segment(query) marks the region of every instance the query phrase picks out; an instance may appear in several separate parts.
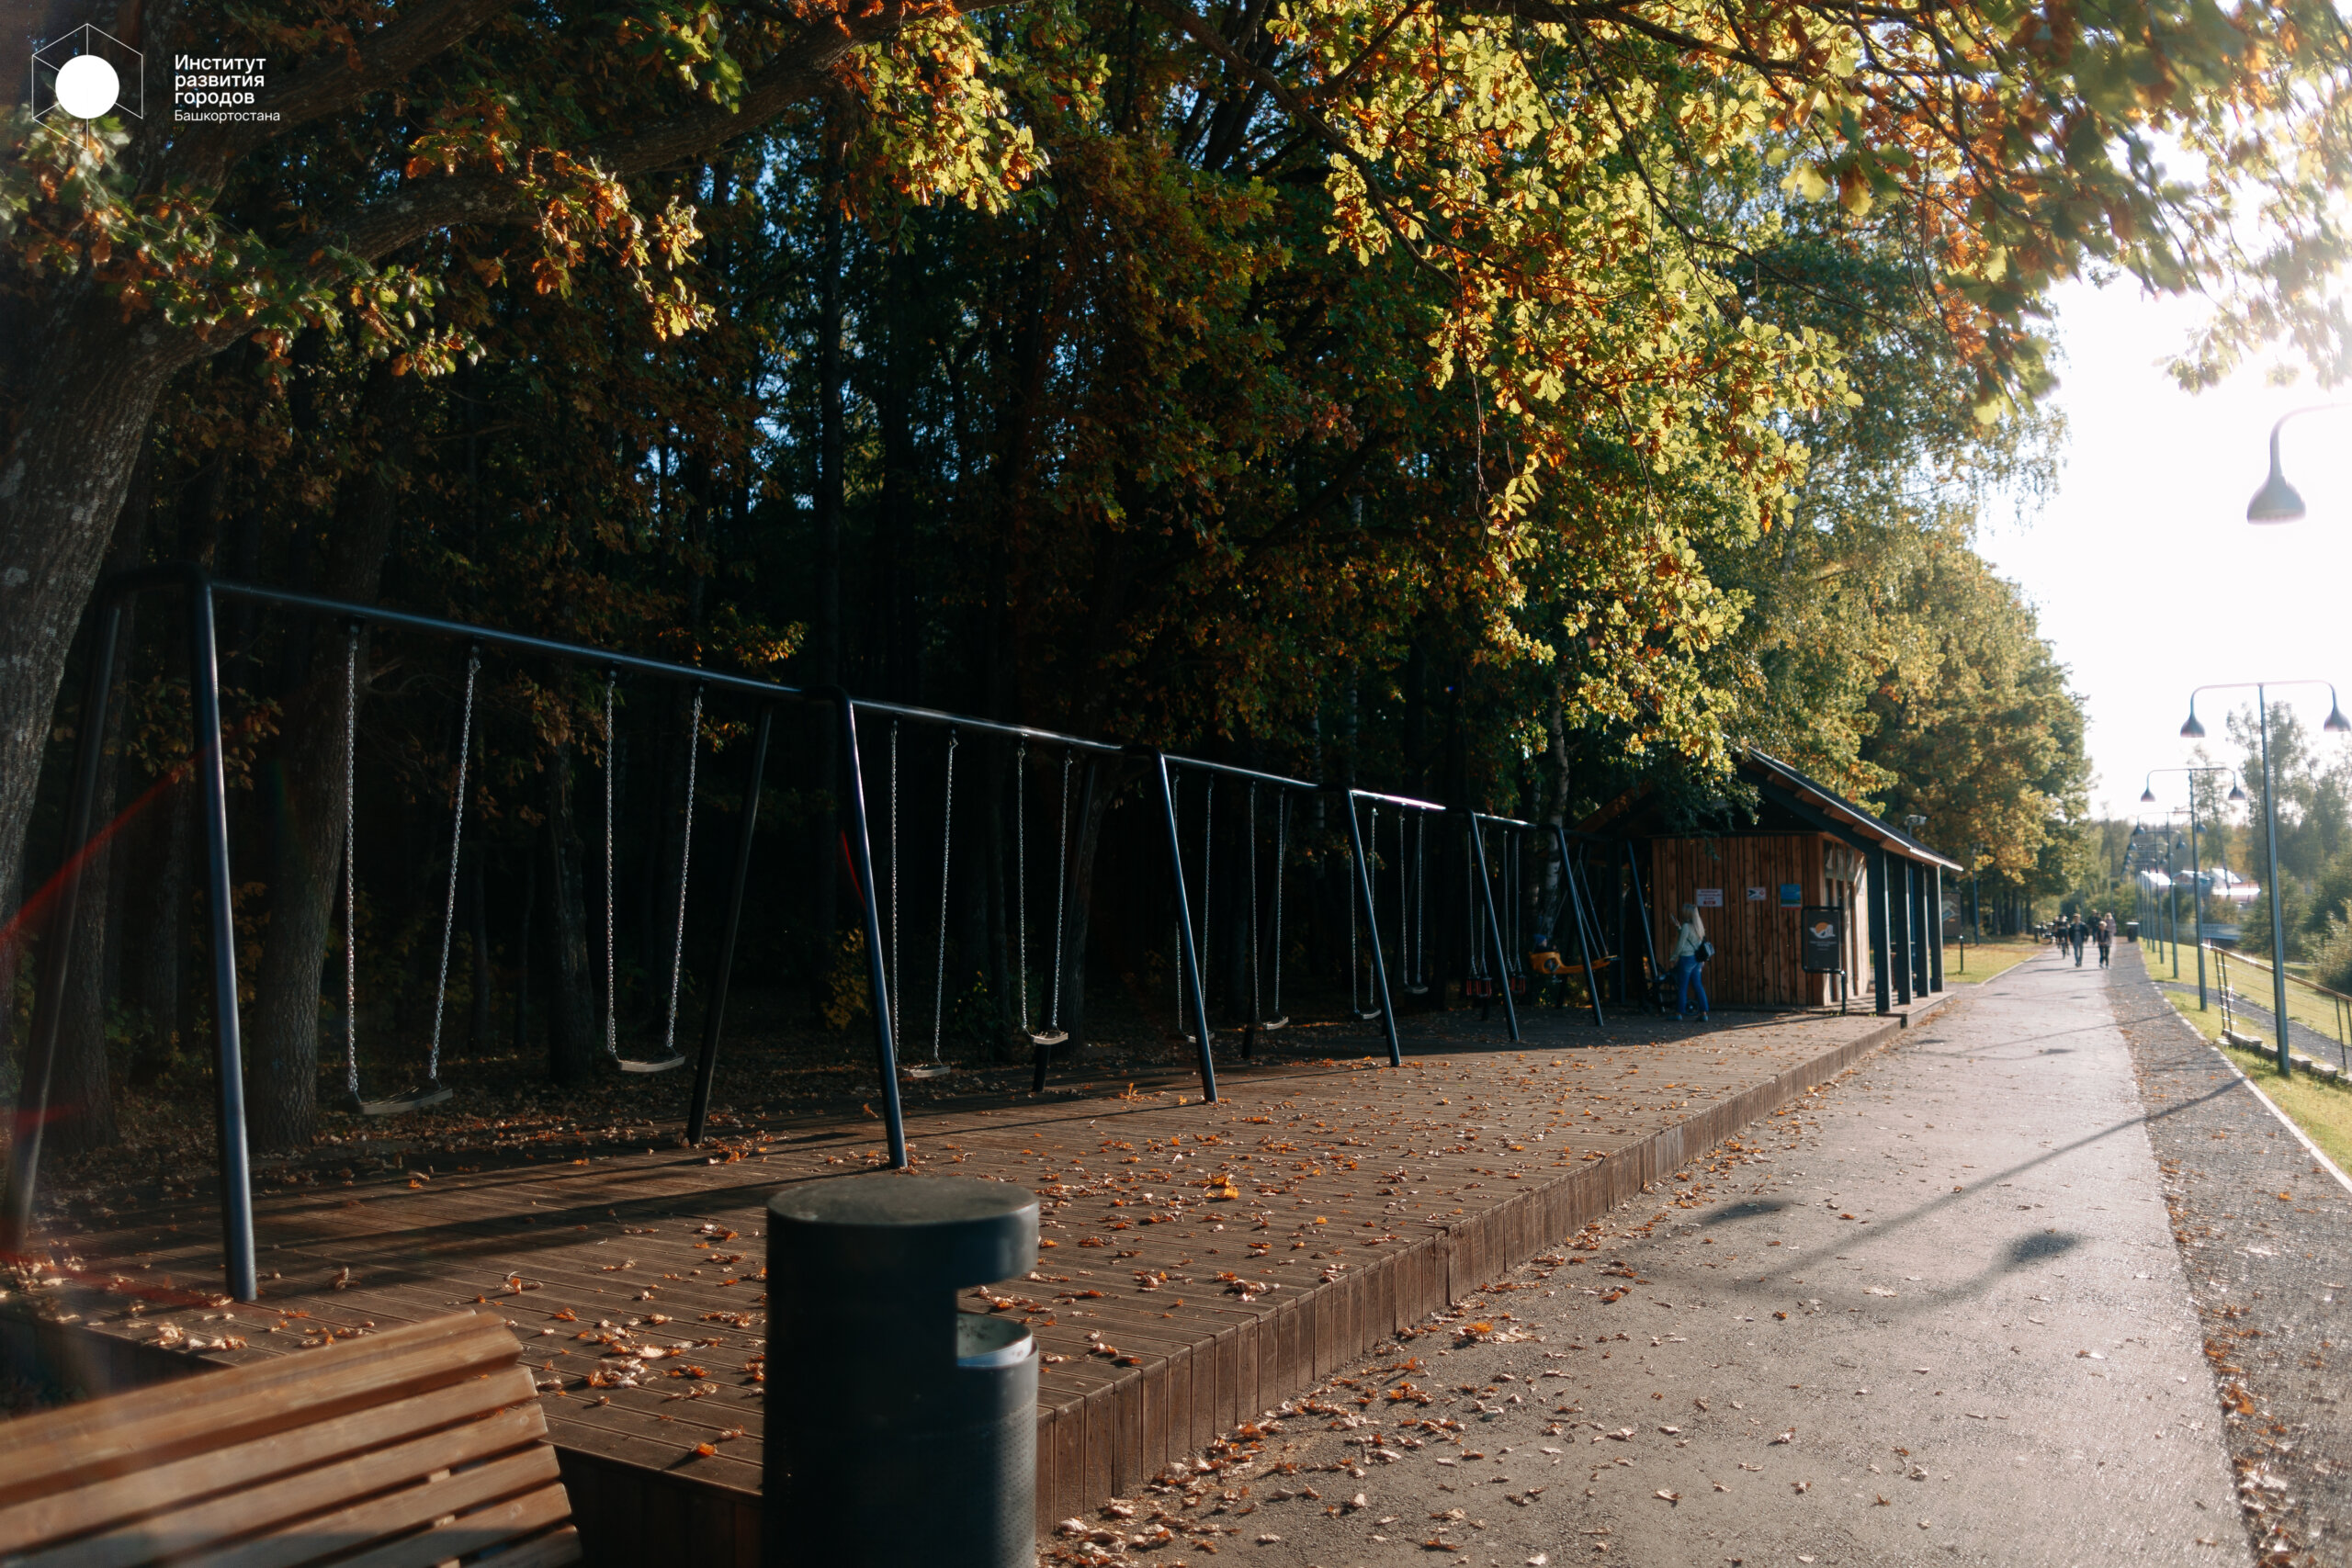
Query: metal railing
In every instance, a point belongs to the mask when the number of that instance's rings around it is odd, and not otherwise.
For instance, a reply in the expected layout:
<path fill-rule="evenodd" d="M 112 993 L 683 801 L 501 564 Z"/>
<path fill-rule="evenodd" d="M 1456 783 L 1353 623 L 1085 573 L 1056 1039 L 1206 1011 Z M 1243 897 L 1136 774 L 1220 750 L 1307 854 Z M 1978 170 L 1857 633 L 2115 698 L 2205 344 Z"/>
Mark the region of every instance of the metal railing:
<path fill-rule="evenodd" d="M 2352 997 L 2289 972 L 2284 977 L 2289 997 L 2302 995 L 2325 1000 L 2338 1053 L 2338 1075 L 2352 1077 Z M 2204 947 L 2213 959 L 2217 970 L 2224 1031 L 2235 1034 L 2235 1013 L 2240 1002 L 2228 973 L 2233 962 L 2272 976 L 2272 964 L 2209 942 Z M 2286 1025 L 2301 1022 L 2306 1029 L 2318 1032 L 2320 1028 L 2308 1018 L 2299 1018 L 2290 1005 Z M 2257 1002 L 2264 1011 L 2271 1010 L 2267 1005 Z M 2291 1050 L 2291 1026 L 2288 1034 Z"/>

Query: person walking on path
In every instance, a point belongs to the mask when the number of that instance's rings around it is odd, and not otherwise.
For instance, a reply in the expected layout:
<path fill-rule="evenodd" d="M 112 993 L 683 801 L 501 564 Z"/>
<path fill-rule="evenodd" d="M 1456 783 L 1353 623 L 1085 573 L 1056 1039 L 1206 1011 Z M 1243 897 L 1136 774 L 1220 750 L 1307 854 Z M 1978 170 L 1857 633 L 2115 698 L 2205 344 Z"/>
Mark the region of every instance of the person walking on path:
<path fill-rule="evenodd" d="M 2101 916 L 2097 924 L 2096 934 L 2100 968 L 2110 967 L 2111 950 L 2115 932 L 2115 921 L 2111 911 Z"/>
<path fill-rule="evenodd" d="M 2067 940 L 2071 944 L 2075 966 L 2082 966 L 2086 944 L 2089 932 L 2087 925 L 2080 914 L 2072 917 L 2066 934 Z"/>
<path fill-rule="evenodd" d="M 1688 1019 L 1693 988 L 1698 996 L 1700 1020 L 1705 1021 L 1709 1015 L 1709 999 L 1703 984 L 1702 968 L 1709 948 L 1703 923 L 1694 904 L 1685 903 L 1679 909 L 1681 923 L 1671 956 L 1671 976 L 1678 991 L 1678 1020 Z"/>

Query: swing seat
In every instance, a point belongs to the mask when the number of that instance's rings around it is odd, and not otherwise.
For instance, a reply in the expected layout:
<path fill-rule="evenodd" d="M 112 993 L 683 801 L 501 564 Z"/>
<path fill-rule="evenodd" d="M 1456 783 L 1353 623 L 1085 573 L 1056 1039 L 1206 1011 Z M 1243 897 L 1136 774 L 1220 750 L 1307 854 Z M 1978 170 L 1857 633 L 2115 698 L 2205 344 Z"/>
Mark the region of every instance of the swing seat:
<path fill-rule="evenodd" d="M 926 1063 L 910 1066 L 905 1069 L 909 1077 L 920 1079 L 932 1079 L 948 1075 L 953 1069 L 951 1066 L 944 1063 Z"/>
<path fill-rule="evenodd" d="M 389 1116 L 413 1112 L 448 1101 L 454 1094 L 450 1088 L 429 1081 L 413 1089 L 379 1100 L 359 1100 L 357 1110 L 360 1114 L 374 1117 Z"/>
<path fill-rule="evenodd" d="M 683 1055 L 673 1054 L 666 1057 L 655 1059 L 616 1058 L 616 1065 L 622 1071 L 639 1074 L 653 1074 L 666 1072 L 685 1065 L 686 1058 Z"/>
<path fill-rule="evenodd" d="M 1360 1010 L 1354 1011 L 1353 1016 L 1358 1019 L 1364 1021 L 1374 1021 L 1384 1018 L 1384 1012 L 1380 1010 Z"/>
<path fill-rule="evenodd" d="M 1428 994 L 1430 987 L 1423 984 L 1408 984 L 1398 988 L 1405 994 L 1410 996 L 1423 996 Z"/>
<path fill-rule="evenodd" d="M 1030 1032 L 1029 1037 L 1035 1044 L 1041 1046 L 1052 1046 L 1066 1043 L 1069 1037 L 1068 1031 L 1053 1030 Z"/>
<path fill-rule="evenodd" d="M 1286 1014 L 1273 1019 L 1257 1022 L 1254 1026 L 1258 1031 L 1264 1032 L 1275 1031 L 1287 1027 L 1289 1021 Z"/>

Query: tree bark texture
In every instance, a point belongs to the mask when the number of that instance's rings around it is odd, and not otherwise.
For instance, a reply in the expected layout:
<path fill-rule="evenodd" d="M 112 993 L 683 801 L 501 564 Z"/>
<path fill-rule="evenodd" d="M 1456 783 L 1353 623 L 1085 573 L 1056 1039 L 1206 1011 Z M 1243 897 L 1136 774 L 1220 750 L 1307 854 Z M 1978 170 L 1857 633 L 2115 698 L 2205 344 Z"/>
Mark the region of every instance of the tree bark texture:
<path fill-rule="evenodd" d="M 307 1145 L 316 1132 L 321 981 L 334 931 L 345 821 L 345 660 L 328 656 L 313 661 L 313 674 L 284 700 L 278 742 L 283 801 L 269 919 L 247 1031 L 247 1111 L 253 1146 L 263 1151 Z M 326 596 L 368 604 L 379 597 L 383 562 L 395 529 L 419 394 L 415 380 L 378 368 L 362 397 L 362 419 L 381 443 L 374 462 L 347 476 L 340 490 L 322 587 Z M 363 637 L 357 682 L 363 700 L 368 679 L 367 646 Z M 315 630 L 341 643 L 340 627 Z"/>
<path fill-rule="evenodd" d="M 548 994 L 548 1033 L 550 1074 L 559 1086 L 584 1082 L 596 1071 L 603 1048 L 590 978 L 590 952 L 582 866 L 583 847 L 578 830 L 572 794 L 573 749 L 568 741 L 553 747 L 545 763 L 545 821 L 538 840 L 548 918 L 542 923 L 544 962 L 540 968 Z"/>

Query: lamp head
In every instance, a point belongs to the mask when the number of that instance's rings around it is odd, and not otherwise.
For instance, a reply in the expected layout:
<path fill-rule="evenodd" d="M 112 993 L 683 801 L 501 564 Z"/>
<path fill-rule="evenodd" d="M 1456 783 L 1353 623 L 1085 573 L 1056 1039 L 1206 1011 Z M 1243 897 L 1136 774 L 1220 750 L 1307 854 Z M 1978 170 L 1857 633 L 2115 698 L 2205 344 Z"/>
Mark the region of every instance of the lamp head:
<path fill-rule="evenodd" d="M 2269 473 L 2266 481 L 2249 502 L 2246 513 L 2247 522 L 2258 525 L 2276 525 L 2301 521 L 2306 515 L 2305 503 L 2296 490 L 2284 478 L 2278 453 L 2276 434 L 2274 430 Z"/>
<path fill-rule="evenodd" d="M 2156 798 L 2153 793 L 2152 787 L 2144 788 L 2140 800 L 2142 804 L 2154 804 Z"/>
<path fill-rule="evenodd" d="M 2234 782 L 2226 798 L 2230 803 L 2236 804 L 2245 802 L 2248 798 L 2242 787 Z"/>
<path fill-rule="evenodd" d="M 2193 702 L 2188 719 L 2179 729 L 2179 734 L 2182 738 L 2192 739 L 2204 739 L 2207 733 L 2205 728 L 2195 716 Z"/>
<path fill-rule="evenodd" d="M 2352 733 L 2352 720 L 2347 720 L 2335 696 L 2333 688 L 2331 688 L 2331 710 L 2323 725 L 2324 731 L 2336 734 Z"/>

